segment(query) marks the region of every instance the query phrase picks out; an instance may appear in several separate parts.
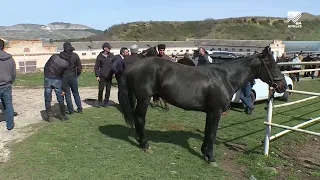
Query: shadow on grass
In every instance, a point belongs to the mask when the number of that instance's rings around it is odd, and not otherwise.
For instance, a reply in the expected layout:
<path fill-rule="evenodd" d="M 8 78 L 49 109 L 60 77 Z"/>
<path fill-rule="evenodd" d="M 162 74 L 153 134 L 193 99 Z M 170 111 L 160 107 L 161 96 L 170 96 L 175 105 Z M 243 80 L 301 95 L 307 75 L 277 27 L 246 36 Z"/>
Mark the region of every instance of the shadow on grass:
<path fill-rule="evenodd" d="M 189 131 L 180 131 L 182 130 L 173 131 L 169 130 L 169 131 L 147 130 L 146 131 L 146 135 L 149 142 L 150 146 L 152 146 L 152 143 L 169 143 L 174 144 L 186 149 L 189 152 L 194 155 L 202 159 L 202 155 L 200 154 L 191 147 L 190 146 L 187 140 L 191 138 L 197 139 L 202 141 L 203 140 L 203 136 L 201 134 Z M 139 147 L 137 142 L 130 139 L 129 137 L 134 137 L 135 133 L 135 129 L 131 128 L 121 125 L 107 125 L 105 126 L 101 126 L 99 127 L 99 131 L 103 134 L 109 137 L 121 140 L 128 142 L 137 147 Z"/>
<path fill-rule="evenodd" d="M 84 104 L 85 103 L 93 107 L 100 108 L 99 103 L 97 99 L 88 98 L 84 100 Z M 119 112 L 121 112 L 120 109 L 120 105 L 115 102 L 111 100 L 109 102 L 109 106 L 111 106 L 116 107 Z"/>
<path fill-rule="evenodd" d="M 52 105 L 51 103 L 52 113 L 54 118 L 60 119 L 60 111 L 59 104 L 57 103 L 56 103 Z M 40 111 L 41 117 L 44 121 L 45 121 L 49 120 L 47 118 L 47 114 L 45 109 L 44 109 Z"/>

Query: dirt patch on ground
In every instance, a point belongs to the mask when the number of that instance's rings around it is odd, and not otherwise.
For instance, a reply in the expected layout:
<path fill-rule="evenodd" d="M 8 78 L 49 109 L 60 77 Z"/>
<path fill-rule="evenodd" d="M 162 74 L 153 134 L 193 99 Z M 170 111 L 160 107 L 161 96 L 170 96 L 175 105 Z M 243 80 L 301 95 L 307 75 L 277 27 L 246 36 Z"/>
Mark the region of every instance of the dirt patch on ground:
<path fill-rule="evenodd" d="M 219 160 L 219 164 L 225 171 L 229 173 L 229 177 L 226 178 L 229 180 L 245 180 L 249 179 L 246 174 L 245 172 L 246 170 L 246 166 L 238 163 L 236 155 L 237 155 L 237 152 L 233 150 L 226 150 Z"/>
<path fill-rule="evenodd" d="M 5 162 L 9 159 L 10 151 L 9 145 L 13 142 L 21 141 L 31 134 L 35 132 L 35 129 L 29 126 L 43 121 L 45 107 L 44 106 L 44 90 L 41 88 L 33 89 L 29 88 L 13 87 L 13 100 L 14 110 L 19 114 L 14 118 L 15 124 L 15 128 L 11 131 L 6 130 L 6 125 L 2 112 L 0 115 L 0 163 Z M 94 106 L 83 101 L 86 99 L 96 99 L 98 92 L 98 88 L 79 88 L 83 109 Z M 112 87 L 110 96 L 110 100 L 117 102 L 117 88 Z M 58 113 L 58 107 L 53 105 L 57 103 L 55 94 L 53 91 L 52 96 L 52 100 L 53 112 Z M 75 103 L 74 108 L 76 109 Z"/>
<path fill-rule="evenodd" d="M 299 168 L 298 172 L 296 172 L 301 179 L 315 179 L 320 180 L 320 177 L 312 177 L 309 173 L 310 169 L 316 170 L 320 171 L 320 138 L 315 136 L 308 136 L 305 141 L 292 144 L 289 145 L 282 148 L 278 154 L 277 152 L 278 155 L 288 160 L 293 163 L 288 167 L 288 166 L 277 167 L 278 172 L 279 170 L 279 176 L 278 174 L 277 179 L 287 179 L 288 175 L 293 172 L 291 172 L 291 170 L 290 166 L 295 166 L 298 170 Z"/>

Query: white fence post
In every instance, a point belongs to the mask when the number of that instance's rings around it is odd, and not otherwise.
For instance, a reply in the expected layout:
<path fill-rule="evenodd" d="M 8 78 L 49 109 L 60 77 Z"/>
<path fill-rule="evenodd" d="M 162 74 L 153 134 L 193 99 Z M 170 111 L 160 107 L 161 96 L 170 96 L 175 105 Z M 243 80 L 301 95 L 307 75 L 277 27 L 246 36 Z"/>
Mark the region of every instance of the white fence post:
<path fill-rule="evenodd" d="M 271 130 L 271 125 L 266 124 L 265 128 L 265 132 L 264 149 L 264 155 L 268 156 L 269 152 L 269 145 Z M 272 110 L 273 106 L 273 97 L 271 97 L 268 103 L 267 114 L 266 122 L 268 123 L 272 123 L 272 114 L 273 108 Z M 269 89 L 269 96 L 270 98 L 272 91 L 273 93 L 273 89 L 270 86 Z"/>

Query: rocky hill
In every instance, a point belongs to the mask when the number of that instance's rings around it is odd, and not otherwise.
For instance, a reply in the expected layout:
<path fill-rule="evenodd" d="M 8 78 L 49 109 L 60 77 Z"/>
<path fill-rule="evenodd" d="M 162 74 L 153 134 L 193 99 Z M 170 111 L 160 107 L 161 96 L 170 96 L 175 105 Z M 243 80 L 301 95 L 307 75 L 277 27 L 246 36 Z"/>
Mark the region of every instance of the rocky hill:
<path fill-rule="evenodd" d="M 52 40 L 71 39 L 84 38 L 101 34 L 102 31 L 94 29 L 84 25 L 59 22 L 54 22 L 47 25 L 33 24 L 19 24 L 11 26 L 0 26 L 0 37 L 7 40 L 28 39 L 40 39 L 46 41 Z"/>
<path fill-rule="evenodd" d="M 82 38 L 81 41 L 94 40 L 138 40 L 167 40 L 171 41 L 178 40 L 184 40 L 187 38 L 197 38 L 220 39 L 271 39 L 294 40 L 320 40 L 320 16 L 316 16 L 308 13 L 303 13 L 301 20 L 302 22 L 302 28 L 288 28 L 288 23 L 286 23 L 286 17 L 245 17 L 221 19 L 208 19 L 200 21 L 163 21 L 135 22 L 115 25 L 105 30 L 103 34 L 96 35 L 88 38 Z"/>

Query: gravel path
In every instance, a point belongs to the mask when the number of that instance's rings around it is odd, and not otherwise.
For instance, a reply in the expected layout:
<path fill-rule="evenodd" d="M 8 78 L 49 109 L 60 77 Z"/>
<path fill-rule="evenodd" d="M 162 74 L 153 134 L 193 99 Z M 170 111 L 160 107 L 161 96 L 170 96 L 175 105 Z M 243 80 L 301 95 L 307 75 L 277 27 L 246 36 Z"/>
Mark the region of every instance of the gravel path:
<path fill-rule="evenodd" d="M 18 116 L 15 117 L 15 127 L 12 131 L 8 131 L 6 128 L 3 114 L 1 112 L 0 119 L 0 163 L 5 162 L 9 159 L 10 151 L 10 146 L 11 142 L 17 142 L 21 141 L 33 132 L 36 131 L 29 126 L 29 125 L 41 122 L 43 121 L 41 114 L 45 109 L 44 104 L 44 98 L 43 96 L 44 92 L 42 88 L 34 89 L 29 89 L 13 87 L 13 103 L 15 112 L 18 112 Z M 92 99 L 96 99 L 98 92 L 98 88 L 79 88 L 83 108 L 93 107 L 83 101 L 88 98 Z M 112 87 L 110 96 L 110 100 L 111 100 L 117 103 L 117 88 Z M 55 95 L 53 90 L 52 97 L 52 105 L 57 103 Z M 74 108 L 76 109 L 75 103 Z"/>

